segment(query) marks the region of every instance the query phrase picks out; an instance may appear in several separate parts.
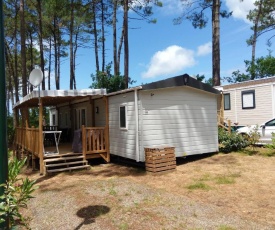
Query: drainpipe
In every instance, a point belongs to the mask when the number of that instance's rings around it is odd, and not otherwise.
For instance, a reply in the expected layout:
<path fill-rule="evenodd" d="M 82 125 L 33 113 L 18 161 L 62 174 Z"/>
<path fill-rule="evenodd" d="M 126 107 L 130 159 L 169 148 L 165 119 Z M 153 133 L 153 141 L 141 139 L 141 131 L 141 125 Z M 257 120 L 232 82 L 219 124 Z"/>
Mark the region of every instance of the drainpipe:
<path fill-rule="evenodd" d="M 135 120 L 136 128 L 135 132 L 136 136 L 136 161 L 138 162 L 140 161 L 139 148 L 139 126 L 138 111 L 138 93 L 136 88 L 134 92 L 135 98 L 134 96 L 135 100 Z"/>

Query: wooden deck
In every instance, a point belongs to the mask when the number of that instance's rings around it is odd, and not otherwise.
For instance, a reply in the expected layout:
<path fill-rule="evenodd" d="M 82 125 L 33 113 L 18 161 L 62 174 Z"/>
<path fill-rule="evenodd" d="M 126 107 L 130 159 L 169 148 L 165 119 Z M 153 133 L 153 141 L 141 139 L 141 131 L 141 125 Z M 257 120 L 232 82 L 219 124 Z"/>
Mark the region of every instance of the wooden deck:
<path fill-rule="evenodd" d="M 59 143 L 58 148 L 58 154 L 56 148 L 55 143 L 46 144 L 46 140 L 44 140 L 44 150 L 45 154 L 39 152 L 39 134 L 38 129 L 32 128 L 22 128 L 20 127 L 16 129 L 15 143 L 15 155 L 19 156 L 25 155 L 32 159 L 32 163 L 33 161 L 38 158 L 40 159 L 40 165 L 44 168 L 43 173 L 70 170 L 81 168 L 87 168 L 87 159 L 98 158 L 103 158 L 107 162 L 111 161 L 110 160 L 108 144 L 108 133 L 106 127 L 85 127 L 83 126 L 81 131 L 82 135 L 82 139 L 80 140 L 82 147 L 82 152 L 77 152 L 73 151 L 73 143 Z M 81 162 L 78 161 L 81 157 Z M 80 163 L 80 166 L 75 164 Z"/>

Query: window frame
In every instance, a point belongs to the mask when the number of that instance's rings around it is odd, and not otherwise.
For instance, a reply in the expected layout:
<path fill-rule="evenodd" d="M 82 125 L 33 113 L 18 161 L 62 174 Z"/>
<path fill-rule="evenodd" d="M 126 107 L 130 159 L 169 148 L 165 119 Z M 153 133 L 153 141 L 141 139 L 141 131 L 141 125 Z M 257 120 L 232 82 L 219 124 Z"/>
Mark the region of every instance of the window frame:
<path fill-rule="evenodd" d="M 243 91 L 241 92 L 242 102 L 242 109 L 255 109 L 256 107 L 255 94 L 255 90 L 246 90 L 248 91 Z M 252 98 L 253 96 L 252 101 L 253 105 L 249 106 L 245 106 L 244 103 L 244 96 L 246 95 L 250 95 L 248 94 L 252 94 Z"/>
<path fill-rule="evenodd" d="M 231 97 L 230 93 L 225 93 L 224 96 L 224 100 L 223 105 L 224 103 L 223 107 L 224 105 L 224 110 L 231 110 Z M 227 95 L 229 99 L 228 98 L 229 102 L 228 100 L 229 104 L 228 102 L 228 109 L 225 105 L 227 104 L 225 104 L 226 100 L 225 99 Z"/>
<path fill-rule="evenodd" d="M 125 104 L 120 104 L 119 107 L 119 126 L 120 130 L 128 130 L 128 126 L 127 115 L 128 113 L 127 104 L 123 103 Z M 122 128 L 121 124 L 122 126 L 121 121 L 121 108 L 125 107 L 123 108 L 125 108 L 124 112 L 124 116 L 125 122 L 124 120 L 125 126 L 125 127 L 123 126 Z"/>

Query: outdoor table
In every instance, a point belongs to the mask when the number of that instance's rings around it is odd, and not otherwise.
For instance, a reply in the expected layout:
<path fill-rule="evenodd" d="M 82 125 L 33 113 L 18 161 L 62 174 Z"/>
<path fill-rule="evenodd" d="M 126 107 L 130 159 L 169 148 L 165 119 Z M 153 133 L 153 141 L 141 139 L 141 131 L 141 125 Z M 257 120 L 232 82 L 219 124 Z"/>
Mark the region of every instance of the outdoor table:
<path fill-rule="evenodd" d="M 58 147 L 62 131 L 58 131 L 55 130 L 51 131 L 43 131 L 43 152 L 44 154 L 53 153 L 59 154 L 59 149 Z M 56 150 L 55 152 L 45 152 L 44 142 L 45 138 L 45 134 L 46 135 L 49 134 L 53 134 L 54 136 L 54 138 Z"/>

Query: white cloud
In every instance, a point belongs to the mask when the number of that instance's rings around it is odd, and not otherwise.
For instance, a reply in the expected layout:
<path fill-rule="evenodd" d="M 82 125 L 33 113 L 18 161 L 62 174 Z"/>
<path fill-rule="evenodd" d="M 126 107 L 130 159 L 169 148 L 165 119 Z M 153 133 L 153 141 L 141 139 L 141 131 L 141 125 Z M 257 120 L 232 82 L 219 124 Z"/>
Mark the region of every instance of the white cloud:
<path fill-rule="evenodd" d="M 162 12 L 163 13 L 167 15 L 174 15 L 176 17 L 180 15 L 180 14 L 183 10 L 183 6 L 181 2 L 182 1 L 168 0 L 163 0 L 161 1 L 163 5 L 160 9 Z"/>
<path fill-rule="evenodd" d="M 197 48 L 197 56 L 204 56 L 212 52 L 212 44 L 213 43 L 209 42 L 208 43 L 201 45 Z"/>
<path fill-rule="evenodd" d="M 151 59 L 147 71 L 142 74 L 143 79 L 144 78 L 151 78 L 162 75 L 173 74 L 186 68 L 194 66 L 196 62 L 195 63 L 194 55 L 194 51 L 190 50 L 184 48 L 179 46 L 174 45 L 168 47 L 164 50 L 156 52 Z"/>
<path fill-rule="evenodd" d="M 244 1 L 236 0 L 226 0 L 226 5 L 231 13 L 232 10 L 233 12 L 233 17 L 239 19 L 243 20 L 248 23 L 250 23 L 249 22 L 246 17 L 249 12 L 249 10 L 251 10 L 255 8 L 254 4 L 255 0 L 242 0 Z"/>

